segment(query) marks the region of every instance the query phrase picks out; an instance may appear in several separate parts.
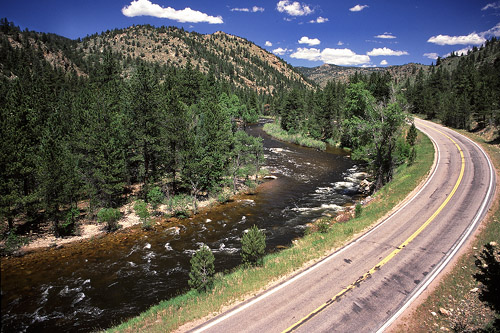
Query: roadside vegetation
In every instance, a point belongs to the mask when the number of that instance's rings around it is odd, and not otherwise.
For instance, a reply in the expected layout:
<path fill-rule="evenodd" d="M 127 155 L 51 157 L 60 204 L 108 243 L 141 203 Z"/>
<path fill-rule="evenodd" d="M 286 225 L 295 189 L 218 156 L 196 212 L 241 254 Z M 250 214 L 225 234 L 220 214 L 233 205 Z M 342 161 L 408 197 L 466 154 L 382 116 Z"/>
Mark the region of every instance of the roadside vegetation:
<path fill-rule="evenodd" d="M 434 154 L 433 146 L 428 138 L 419 133 L 416 146 L 417 157 L 412 165 L 403 164 L 395 170 L 393 181 L 380 189 L 374 196 L 371 202 L 362 208 L 362 214 L 355 218 L 350 217 L 346 222 L 337 222 L 334 218 L 321 220 L 318 232 L 309 232 L 303 238 L 295 240 L 290 247 L 282 251 L 267 255 L 262 258 L 262 265 L 250 267 L 243 265 L 224 275 L 220 273 L 215 273 L 213 288 L 206 292 L 200 292 L 194 289 L 182 295 L 162 302 L 140 315 L 125 322 L 109 331 L 113 332 L 146 330 L 153 332 L 173 331 L 182 325 L 205 316 L 214 315 L 224 307 L 241 301 L 256 294 L 264 288 L 269 286 L 283 278 L 292 274 L 307 265 L 322 258 L 348 242 L 371 226 L 404 199 L 427 175 L 433 162 Z"/>
<path fill-rule="evenodd" d="M 500 241 L 500 203 L 496 200 L 487 218 L 482 223 L 475 237 L 471 242 L 466 252 L 457 259 L 453 269 L 446 274 L 428 297 L 413 311 L 402 319 L 400 324 L 391 330 L 397 332 L 426 332 L 439 330 L 443 331 L 466 332 L 500 332 L 500 320 L 499 293 L 492 297 L 489 290 L 496 290 L 500 284 Z M 500 146 L 490 140 L 486 140 L 480 136 L 464 131 L 460 132 L 478 142 L 489 155 L 498 173 L 500 169 Z M 480 277 L 486 275 L 486 280 Z M 484 256 L 490 260 L 485 261 Z"/>

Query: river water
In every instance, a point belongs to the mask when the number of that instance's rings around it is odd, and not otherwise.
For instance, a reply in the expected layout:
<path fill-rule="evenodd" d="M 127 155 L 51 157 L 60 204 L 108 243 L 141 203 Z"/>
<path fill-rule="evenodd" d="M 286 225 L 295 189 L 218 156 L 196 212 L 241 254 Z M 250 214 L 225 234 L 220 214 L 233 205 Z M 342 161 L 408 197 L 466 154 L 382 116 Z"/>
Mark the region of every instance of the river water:
<path fill-rule="evenodd" d="M 59 249 L 53 249 L 32 254 L 19 258 L 2 259 L 1 294 L 2 332 L 58 332 L 79 331 L 86 332 L 109 327 L 138 314 L 153 305 L 187 290 L 188 286 L 189 259 L 203 242 L 214 251 L 216 271 L 226 271 L 240 264 L 240 236 L 254 224 L 265 230 L 268 253 L 291 244 L 292 240 L 303 235 L 307 223 L 323 215 L 330 215 L 361 198 L 357 190 L 359 170 L 343 151 L 332 147 L 323 152 L 277 141 L 265 135 L 260 124 L 246 129 L 251 135 L 263 137 L 266 161 L 266 166 L 277 179 L 267 181 L 259 187 L 258 194 L 239 196 L 235 201 L 222 205 L 189 219 L 173 222 L 165 222 L 155 226 L 154 230 L 146 232 L 134 227 L 111 235 Z"/>

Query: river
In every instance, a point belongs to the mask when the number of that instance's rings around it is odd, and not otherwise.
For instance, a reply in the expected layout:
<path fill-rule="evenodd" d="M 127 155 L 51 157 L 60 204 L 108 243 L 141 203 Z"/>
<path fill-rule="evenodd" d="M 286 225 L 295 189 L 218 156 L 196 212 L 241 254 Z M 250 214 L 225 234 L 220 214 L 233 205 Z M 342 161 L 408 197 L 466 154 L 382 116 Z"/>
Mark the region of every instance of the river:
<path fill-rule="evenodd" d="M 242 234 L 254 224 L 265 230 L 268 253 L 291 244 L 292 240 L 303 235 L 307 223 L 323 215 L 333 214 L 344 206 L 351 205 L 359 198 L 355 177 L 358 169 L 344 151 L 330 147 L 324 152 L 278 141 L 264 134 L 261 124 L 248 127 L 247 132 L 252 135 L 263 137 L 266 161 L 266 166 L 277 179 L 267 181 L 259 187 L 257 194 L 240 196 L 235 200 L 189 219 L 157 225 L 152 231 L 143 231 L 139 228 L 132 228 L 101 238 L 79 243 L 66 248 L 43 251 L 20 258 L 2 259 L 1 294 L 2 332 L 73 332 L 77 331 L 84 332 L 107 328 L 136 315 L 162 300 L 170 298 L 187 290 L 190 257 L 203 242 L 214 251 L 216 271 L 230 270 L 241 263 L 240 244 Z"/>

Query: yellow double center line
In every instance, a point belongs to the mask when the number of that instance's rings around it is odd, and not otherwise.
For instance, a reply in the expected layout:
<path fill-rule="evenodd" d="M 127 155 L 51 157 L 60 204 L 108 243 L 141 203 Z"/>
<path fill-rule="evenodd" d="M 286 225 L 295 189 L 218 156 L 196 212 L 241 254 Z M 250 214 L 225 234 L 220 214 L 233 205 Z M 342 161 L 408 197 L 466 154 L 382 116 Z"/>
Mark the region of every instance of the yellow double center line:
<path fill-rule="evenodd" d="M 369 278 L 374 273 L 387 263 L 412 241 L 430 224 L 449 202 L 457 190 L 463 178 L 465 167 L 465 158 L 462 150 L 455 140 L 443 132 L 425 125 L 423 125 L 446 136 L 457 148 L 461 157 L 461 168 L 459 177 L 452 190 L 446 199 L 434 213 L 429 217 L 425 223 L 420 226 L 417 230 L 393 251 L 377 264 L 353 283 L 348 286 L 313 311 L 297 322 L 283 331 L 283 332 L 292 332 L 336 301 L 345 294 L 356 287 L 363 281 Z"/>

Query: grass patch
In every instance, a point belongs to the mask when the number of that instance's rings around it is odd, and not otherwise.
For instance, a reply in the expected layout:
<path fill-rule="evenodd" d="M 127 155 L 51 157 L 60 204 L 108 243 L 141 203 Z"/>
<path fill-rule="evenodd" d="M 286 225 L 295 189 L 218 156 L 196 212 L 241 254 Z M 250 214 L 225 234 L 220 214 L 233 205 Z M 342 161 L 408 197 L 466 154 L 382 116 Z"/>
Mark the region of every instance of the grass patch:
<path fill-rule="evenodd" d="M 425 332 L 443 330 L 470 332 L 495 331 L 492 327 L 495 318 L 499 318 L 499 314 L 490 309 L 487 305 L 479 300 L 479 292 L 476 288 L 481 288 L 480 283 L 473 277 L 478 271 L 475 265 L 475 255 L 479 254 L 487 243 L 500 240 L 500 204 L 494 201 L 490 214 L 481 224 L 475 238 L 471 243 L 465 253 L 458 258 L 454 267 L 442 279 L 436 288 L 415 310 L 402 320 L 404 323 L 398 325 L 393 331 L 402 332 Z M 462 134 L 479 143 L 488 154 L 496 169 L 500 171 L 500 147 L 486 143 L 484 139 L 477 135 L 463 131 L 458 131 Z M 440 313 L 440 308 L 447 310 L 451 315 Z"/>
<path fill-rule="evenodd" d="M 417 158 L 413 166 L 401 166 L 396 172 L 393 181 L 382 188 L 374 197 L 370 204 L 363 208 L 363 214 L 359 217 L 343 223 L 333 223 L 326 232 L 311 233 L 296 241 L 288 248 L 282 251 L 265 256 L 262 267 L 245 268 L 241 267 L 236 268 L 232 273 L 225 275 L 218 274 L 216 280 L 214 289 L 207 293 L 199 293 L 192 291 L 180 296 L 164 301 L 138 316 L 127 321 L 116 327 L 109 330 L 109 332 L 126 331 L 142 331 L 159 332 L 172 331 L 186 323 L 220 311 L 223 307 L 234 303 L 256 293 L 277 280 L 302 268 L 307 264 L 320 259 L 337 248 L 345 244 L 356 235 L 372 225 L 406 197 L 427 175 L 433 162 L 434 150 L 432 143 L 428 138 L 419 133 L 417 151 Z"/>
<path fill-rule="evenodd" d="M 308 137 L 301 134 L 291 134 L 281 128 L 279 124 L 274 122 L 272 123 L 268 123 L 264 124 L 263 129 L 269 135 L 278 139 L 282 141 L 288 142 L 303 146 L 317 149 L 322 150 L 326 150 L 326 144 L 325 142 Z"/>

